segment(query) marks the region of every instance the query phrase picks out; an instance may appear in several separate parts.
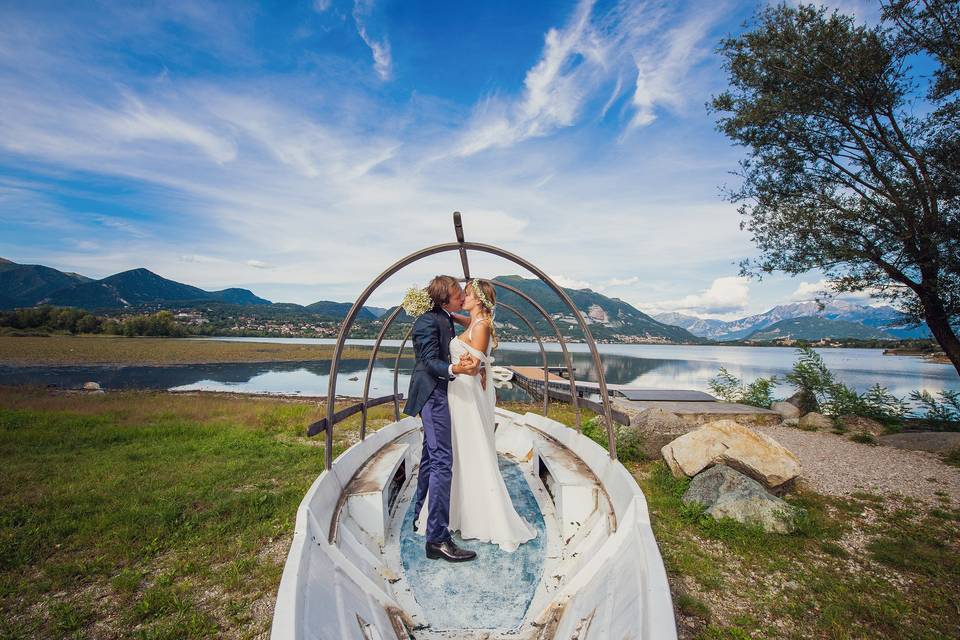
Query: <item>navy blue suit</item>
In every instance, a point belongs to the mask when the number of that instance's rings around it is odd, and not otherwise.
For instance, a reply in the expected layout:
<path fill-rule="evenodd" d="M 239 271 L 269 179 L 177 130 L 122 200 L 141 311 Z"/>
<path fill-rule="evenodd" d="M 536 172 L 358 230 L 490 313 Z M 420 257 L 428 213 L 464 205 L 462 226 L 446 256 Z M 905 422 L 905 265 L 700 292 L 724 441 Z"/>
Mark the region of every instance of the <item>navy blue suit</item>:
<path fill-rule="evenodd" d="M 430 496 L 426 532 L 426 541 L 438 543 L 449 539 L 449 507 L 452 464 L 451 422 L 447 400 L 450 361 L 449 344 L 454 335 L 453 321 L 441 307 L 435 307 L 416 319 L 412 334 L 416 363 L 411 378 L 407 402 L 403 411 L 408 415 L 420 415 L 423 423 L 424 437 L 414 510 L 414 519 L 419 513 L 428 490 Z"/>

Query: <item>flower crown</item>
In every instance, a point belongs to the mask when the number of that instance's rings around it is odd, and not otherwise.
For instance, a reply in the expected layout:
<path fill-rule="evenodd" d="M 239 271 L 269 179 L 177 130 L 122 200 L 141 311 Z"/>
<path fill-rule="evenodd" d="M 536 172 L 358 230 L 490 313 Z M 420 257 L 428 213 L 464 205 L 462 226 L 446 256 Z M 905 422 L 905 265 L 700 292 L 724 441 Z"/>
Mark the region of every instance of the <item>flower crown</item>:
<path fill-rule="evenodd" d="M 485 295 L 480 286 L 480 280 L 474 279 L 471 283 L 476 296 L 488 310 L 492 310 L 494 306 Z"/>
<path fill-rule="evenodd" d="M 407 314 L 413 317 L 419 317 L 431 309 L 434 305 L 433 301 L 425 290 L 419 288 L 415 286 L 408 289 L 401 303 L 402 307 Z"/>

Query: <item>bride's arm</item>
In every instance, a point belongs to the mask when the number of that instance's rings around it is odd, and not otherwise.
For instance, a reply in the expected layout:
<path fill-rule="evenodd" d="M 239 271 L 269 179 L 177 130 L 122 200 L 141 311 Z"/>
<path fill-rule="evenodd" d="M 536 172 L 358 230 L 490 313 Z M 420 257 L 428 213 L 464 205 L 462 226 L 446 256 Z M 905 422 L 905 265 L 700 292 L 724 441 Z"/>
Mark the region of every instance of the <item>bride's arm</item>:
<path fill-rule="evenodd" d="M 450 314 L 453 321 L 463 327 L 468 327 L 471 321 L 470 316 L 465 316 L 455 313 Z"/>
<path fill-rule="evenodd" d="M 490 326 L 488 321 L 479 321 L 473 330 L 473 339 L 469 342 L 472 347 L 485 354 L 490 341 Z"/>

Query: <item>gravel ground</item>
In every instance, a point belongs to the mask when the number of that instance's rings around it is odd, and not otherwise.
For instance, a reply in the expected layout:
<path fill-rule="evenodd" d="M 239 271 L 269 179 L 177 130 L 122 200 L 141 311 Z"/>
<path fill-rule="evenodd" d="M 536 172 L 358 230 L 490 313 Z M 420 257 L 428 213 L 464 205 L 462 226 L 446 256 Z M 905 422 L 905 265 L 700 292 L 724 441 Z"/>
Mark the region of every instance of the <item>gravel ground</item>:
<path fill-rule="evenodd" d="M 913 451 L 884 446 L 872 446 L 851 441 L 844 436 L 822 432 L 810 432 L 778 425 L 754 427 L 772 437 L 799 457 L 802 465 L 801 478 L 814 490 L 825 494 L 844 496 L 859 491 L 888 495 L 898 493 L 920 500 L 932 506 L 943 505 L 934 491 L 947 493 L 953 507 L 960 507 L 960 469 L 944 464 L 937 455 L 922 451 Z"/>

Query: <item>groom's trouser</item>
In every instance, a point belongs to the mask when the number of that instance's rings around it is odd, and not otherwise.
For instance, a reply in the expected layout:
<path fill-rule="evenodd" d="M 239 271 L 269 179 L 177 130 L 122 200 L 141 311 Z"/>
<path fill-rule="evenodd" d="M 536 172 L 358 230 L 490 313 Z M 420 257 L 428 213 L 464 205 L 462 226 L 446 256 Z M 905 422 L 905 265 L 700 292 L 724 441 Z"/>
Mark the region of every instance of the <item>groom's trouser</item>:
<path fill-rule="evenodd" d="M 414 518 L 418 516 L 429 488 L 429 499 L 426 538 L 428 542 L 438 543 L 449 539 L 449 510 L 452 467 L 451 423 L 446 389 L 438 385 L 431 394 L 420 412 L 424 431 L 424 438 L 416 496 Z"/>

